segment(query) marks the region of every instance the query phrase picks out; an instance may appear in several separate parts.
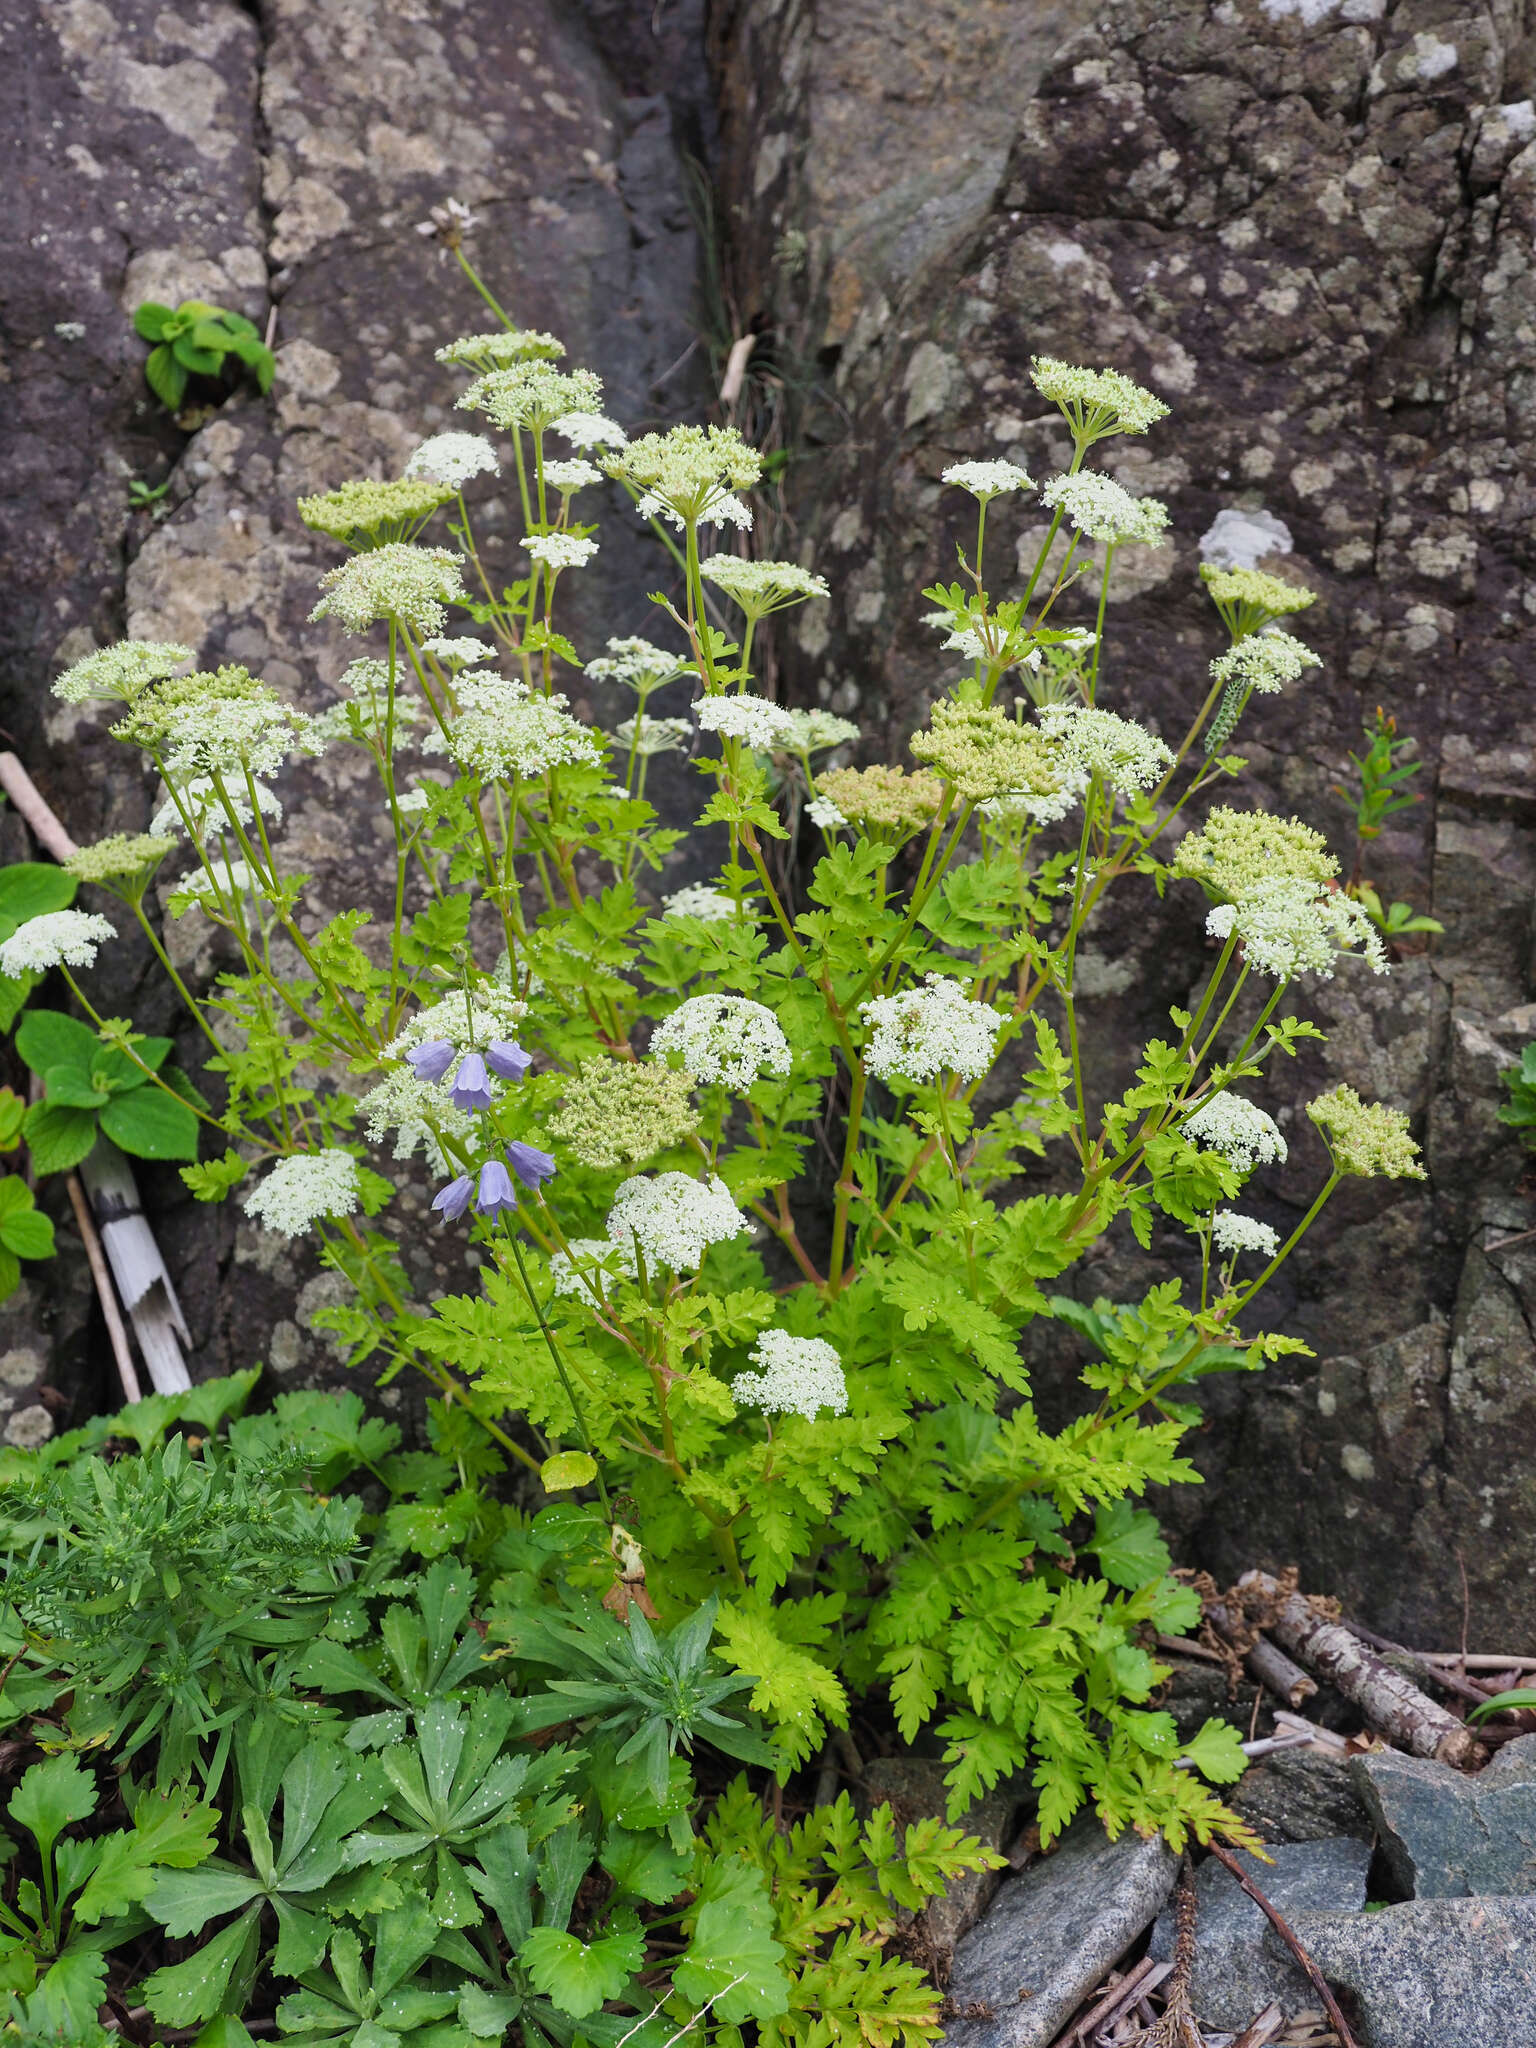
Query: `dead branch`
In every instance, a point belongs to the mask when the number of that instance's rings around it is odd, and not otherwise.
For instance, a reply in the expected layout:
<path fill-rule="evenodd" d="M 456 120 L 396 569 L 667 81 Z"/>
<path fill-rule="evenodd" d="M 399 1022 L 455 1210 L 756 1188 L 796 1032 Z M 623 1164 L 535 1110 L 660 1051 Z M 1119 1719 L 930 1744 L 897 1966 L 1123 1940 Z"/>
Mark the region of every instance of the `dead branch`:
<path fill-rule="evenodd" d="M 1293 1710 L 1318 1693 L 1317 1683 L 1275 1644 L 1260 1633 L 1249 1645 L 1243 1639 L 1253 1632 L 1244 1626 L 1243 1618 L 1223 1602 L 1207 1600 L 1204 1613 L 1218 1633 L 1243 1654 L 1245 1665 L 1251 1675 Z"/>
<path fill-rule="evenodd" d="M 1459 1768 L 1474 1768 L 1486 1754 L 1471 1730 L 1386 1663 L 1351 1630 L 1312 1601 L 1266 1572 L 1250 1571 L 1239 1580 L 1236 1593 L 1250 1619 L 1261 1620 L 1300 1663 L 1352 1701 L 1373 1728 L 1414 1755 L 1436 1758 Z"/>
<path fill-rule="evenodd" d="M 124 1402 L 130 1406 L 142 1397 L 128 1337 L 93 1216 L 78 1174 L 70 1171 L 66 1184 L 111 1343 Z"/>
<path fill-rule="evenodd" d="M 1210 1850 L 1237 1881 L 1246 1894 L 1256 1902 L 1290 1949 L 1309 1981 L 1320 1997 L 1342 2048 L 1359 2048 L 1331 1989 L 1301 1942 L 1279 1911 L 1245 1871 L 1231 1851 L 1214 1839 L 1209 1844 Z"/>
<path fill-rule="evenodd" d="M 1285 2017 L 1281 2007 L 1275 2003 L 1270 2003 L 1231 2043 L 1229 2048 L 1266 2048 L 1285 2027 Z"/>

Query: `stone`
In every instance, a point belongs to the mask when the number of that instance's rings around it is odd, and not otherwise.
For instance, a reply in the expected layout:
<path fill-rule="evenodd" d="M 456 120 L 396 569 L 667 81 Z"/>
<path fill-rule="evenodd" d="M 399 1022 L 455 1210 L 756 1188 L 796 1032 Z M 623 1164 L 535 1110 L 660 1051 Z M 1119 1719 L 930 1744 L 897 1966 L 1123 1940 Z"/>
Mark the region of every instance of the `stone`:
<path fill-rule="evenodd" d="M 853 703 L 879 758 L 899 749 L 958 666 L 917 630 L 918 590 L 948 572 L 975 514 L 939 477 L 957 459 L 1004 455 L 1043 479 L 1066 462 L 1069 441 L 1028 376 L 1032 353 L 1121 366 L 1175 408 L 1153 434 L 1102 444 L 1094 463 L 1171 506 L 1171 539 L 1109 592 L 1105 701 L 1171 736 L 1183 730 L 1220 635 L 1196 577 L 1202 549 L 1257 558 L 1320 594 L 1298 629 L 1326 662 L 1319 683 L 1249 708 L 1237 740 L 1247 765 L 1229 800 L 1298 814 L 1327 831 L 1347 870 L 1354 851 L 1348 756 L 1378 702 L 1419 742 L 1419 796 L 1364 852 L 1380 893 L 1431 911 L 1447 929 L 1380 979 L 1346 970 L 1305 997 L 1330 1039 L 1266 1078 L 1266 1100 L 1292 1144 L 1288 1165 L 1255 1176 L 1244 1205 L 1283 1226 L 1306 1209 L 1324 1167 L 1303 1104 L 1339 1080 L 1410 1110 L 1428 1147 L 1430 1185 L 1352 1183 L 1263 1297 L 1265 1322 L 1306 1339 L 1317 1356 L 1199 1389 L 1206 1425 L 1190 1443 L 1207 1485 L 1169 1499 L 1164 1524 L 1222 1583 L 1263 1558 L 1402 1641 L 1454 1640 L 1466 1580 L 1489 1639 L 1526 1640 L 1536 1628 L 1535 1241 L 1490 1248 L 1536 1225 L 1521 1143 L 1495 1116 L 1536 984 L 1536 718 L 1519 650 L 1536 598 L 1522 531 L 1536 465 L 1536 418 L 1507 397 L 1536 354 L 1536 157 L 1521 112 L 1536 80 L 1536 46 L 1516 9 L 1405 15 L 1368 5 L 1207 6 L 1206 0 L 1107 0 L 1089 16 L 1040 0 L 727 0 L 710 11 L 721 102 L 721 180 L 737 304 L 809 372 L 799 390 L 785 530 L 835 585 L 810 638 L 790 627 L 774 642 L 791 695 Z M 1177 888 L 1108 904 L 1092 941 L 1120 985 L 1083 999 L 1089 1092 L 1112 1097 L 1204 969 L 1199 906 Z M 1069 1282 L 1082 1299 L 1135 1300 L 1182 1255 L 1172 1238 L 1149 1256 L 1117 1241 Z M 1017 596 L 1011 556 L 1040 526 L 1024 498 L 988 514 L 988 584 Z M 1055 606 L 1063 623 L 1092 618 L 1087 584 Z"/>
<path fill-rule="evenodd" d="M 1321 1972 L 1348 2005 L 1360 2048 L 1522 2048 L 1536 2048 L 1536 1898 L 1417 1899 L 1359 1915 L 1300 1911 L 1292 1925 Z"/>
<path fill-rule="evenodd" d="M 1506 1746 L 1483 1771 L 1470 1777 L 1445 1765 L 1390 1749 L 1356 1758 L 1349 1766 L 1380 1835 L 1382 1850 L 1394 1880 L 1405 1894 L 1419 1899 L 1536 1893 L 1536 1737 L 1525 1737 Z"/>
<path fill-rule="evenodd" d="M 889 1803 L 899 1831 L 920 1819 L 948 1820 L 945 1768 L 938 1760 L 907 1754 L 869 1760 L 865 1767 L 861 1790 L 865 1807 Z M 897 1917 L 903 1927 L 919 1921 L 924 1945 L 937 1959 L 948 1959 L 962 1936 L 980 1917 L 1002 1881 L 1001 1871 L 967 1873 L 951 1884 L 943 1896 L 930 1902 L 918 1915 L 901 1908 Z M 1004 1781 L 966 1810 L 953 1824 L 994 1851 L 1006 1852 L 1016 1831 L 1022 1805 L 1034 1797 L 1026 1781 Z"/>
<path fill-rule="evenodd" d="M 1212 1856 L 1196 1870 L 1196 1958 L 1191 1987 L 1193 2010 L 1207 2026 L 1236 2031 L 1273 2000 L 1290 2016 L 1317 2004 L 1316 1992 L 1257 1903 L 1246 1895 L 1228 1870 Z M 1371 1850 L 1368 1844 L 1351 1838 L 1274 1844 L 1267 1863 L 1237 1851 L 1256 1883 L 1288 1921 L 1298 1909 L 1316 1909 L 1339 1913 L 1358 1912 L 1364 1907 Z M 1173 1960 L 1175 1920 L 1171 1906 L 1161 1914 L 1152 1931 L 1148 1952 L 1159 1961 Z"/>
<path fill-rule="evenodd" d="M 1303 1843 L 1345 1836 L 1368 1842 L 1374 1838 L 1373 1825 L 1345 1760 L 1308 1746 L 1274 1751 L 1252 1764 L 1239 1783 L 1224 1794 L 1226 1804 L 1254 1827 L 1266 1844 Z"/>
<path fill-rule="evenodd" d="M 1172 1888 L 1178 1863 L 1159 1837 L 1147 1841 L 1129 1832 L 1111 1843 L 1096 1816 L 1088 1812 L 1072 1823 L 1054 1852 L 1004 1884 L 987 1912 L 956 1947 L 946 2009 L 955 2016 L 943 2036 L 948 2048 L 1048 2048 L 1066 2019 L 1155 1916 Z"/>

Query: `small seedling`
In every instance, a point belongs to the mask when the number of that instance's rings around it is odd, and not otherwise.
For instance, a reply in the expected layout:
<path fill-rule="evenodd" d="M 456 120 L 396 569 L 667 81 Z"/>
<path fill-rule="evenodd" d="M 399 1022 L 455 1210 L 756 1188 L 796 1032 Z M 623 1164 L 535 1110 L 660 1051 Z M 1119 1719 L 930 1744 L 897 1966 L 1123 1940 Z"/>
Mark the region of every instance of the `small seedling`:
<path fill-rule="evenodd" d="M 134 313 L 134 326 L 140 337 L 154 345 L 145 364 L 146 379 L 154 393 L 173 413 L 180 409 L 192 377 L 223 378 L 231 357 L 253 375 L 261 392 L 269 391 L 275 372 L 275 359 L 253 323 L 236 313 L 195 300 L 187 300 L 173 308 L 153 301 L 142 302 Z"/>

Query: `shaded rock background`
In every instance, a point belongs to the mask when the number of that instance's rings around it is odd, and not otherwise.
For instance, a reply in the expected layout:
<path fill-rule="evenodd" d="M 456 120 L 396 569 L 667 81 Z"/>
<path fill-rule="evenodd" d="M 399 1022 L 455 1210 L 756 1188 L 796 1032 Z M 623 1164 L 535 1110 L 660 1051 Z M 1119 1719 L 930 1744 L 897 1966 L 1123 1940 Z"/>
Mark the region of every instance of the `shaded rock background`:
<path fill-rule="evenodd" d="M 1431 1188 L 1351 1185 L 1269 1307 L 1318 1356 L 1209 1391 L 1203 1491 L 1169 1504 L 1189 1547 L 1218 1572 L 1289 1562 L 1378 1627 L 1453 1639 L 1466 1578 L 1479 1632 L 1533 1635 L 1536 1613 L 1536 1211 L 1515 1137 L 1495 1121 L 1499 1070 L 1536 1026 L 1536 703 L 1529 688 L 1536 365 L 1536 59 L 1525 5 L 1460 12 L 1446 0 L 1108 0 L 1086 28 L 1057 0 L 713 0 L 447 0 L 176 0 L 0 0 L 0 93 L 22 165 L 1 227 L 0 320 L 10 433 L 0 488 L 2 724 L 80 840 L 145 824 L 152 791 L 101 728 L 46 695 L 61 666 L 127 630 L 250 663 L 310 707 L 328 700 L 347 645 L 306 618 L 331 549 L 296 523 L 293 498 L 358 473 L 390 474 L 421 436 L 451 423 L 456 384 L 431 350 L 480 320 L 468 284 L 414 228 L 451 193 L 481 216 L 474 253 L 502 301 L 608 377 L 610 409 L 633 426 L 688 416 L 709 398 L 696 333 L 724 317 L 762 332 L 752 404 L 791 448 L 777 545 L 816 559 L 836 592 L 775 646 L 785 692 L 856 715 L 878 742 L 903 740 L 944 678 L 917 593 L 952 563 L 961 505 L 937 486 L 948 461 L 999 453 L 1048 475 L 1066 444 L 1026 377 L 1032 352 L 1116 363 L 1161 390 L 1176 415 L 1146 441 L 1108 443 L 1105 466 L 1172 505 L 1176 544 L 1131 562 L 1112 606 L 1106 701 L 1181 732 L 1220 634 L 1195 580 L 1199 538 L 1224 509 L 1269 514 L 1292 538 L 1289 565 L 1323 596 L 1304 628 L 1329 663 L 1322 679 L 1249 715 L 1243 797 L 1301 813 L 1348 848 L 1347 754 L 1379 701 L 1422 743 L 1424 796 L 1370 852 L 1368 874 L 1448 927 L 1384 983 L 1346 971 L 1307 998 L 1332 1035 L 1264 1096 L 1292 1138 L 1291 1162 L 1246 1204 L 1281 1224 L 1307 1204 L 1322 1161 L 1299 1104 L 1337 1079 L 1412 1109 L 1429 1151 Z M 325 1351 L 306 1325 L 327 1284 L 223 1210 L 194 1209 L 172 1175 L 146 1178 L 207 1373 L 266 1354 L 279 1372 L 321 1372 Z M 277 325 L 279 378 L 270 402 L 237 397 L 186 443 L 151 405 L 127 315 L 138 298 L 200 294 Z M 1128 895 L 1093 937 L 1102 1089 L 1203 971 L 1197 906 Z M 288 840 L 317 878 L 316 914 L 364 900 L 377 846 L 336 762 L 294 785 Z M 603 508 L 621 613 L 580 620 L 583 647 L 642 626 L 656 563 L 619 503 Z M 713 166 L 727 286 L 701 306 L 687 155 Z M 1154 1272 L 1116 1240 L 1082 1286 L 1125 1299 Z M 122 952 L 109 1002 L 157 1024 L 169 1016 Z M 129 510 L 126 479 L 175 464 L 164 516 Z M 993 578 L 1030 521 L 993 512 Z M 1068 1385 L 1071 1361 L 1044 1333 L 1036 1376 Z M 486 534 L 516 537 L 494 497 L 476 515 Z"/>

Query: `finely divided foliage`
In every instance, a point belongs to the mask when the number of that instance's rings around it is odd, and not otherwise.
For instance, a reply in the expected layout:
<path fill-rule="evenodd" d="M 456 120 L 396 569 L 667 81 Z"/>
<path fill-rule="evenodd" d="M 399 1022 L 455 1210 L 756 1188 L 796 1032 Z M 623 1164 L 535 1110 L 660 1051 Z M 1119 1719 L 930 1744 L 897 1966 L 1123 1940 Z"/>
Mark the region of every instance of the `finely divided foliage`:
<path fill-rule="evenodd" d="M 1104 703 L 1097 636 L 1056 620 L 1061 592 L 1085 576 L 1099 613 L 1119 542 L 1159 540 L 1166 514 L 1086 463 L 1096 444 L 1155 428 L 1168 408 L 1125 375 L 1039 359 L 1033 377 L 1072 435 L 1072 467 L 1043 491 L 1050 529 L 1018 593 L 988 589 L 988 522 L 1030 516 L 1031 478 L 1001 461 L 952 465 L 969 533 L 958 582 L 925 592 L 956 672 L 900 762 L 812 769 L 811 754 L 859 742 L 849 721 L 773 703 L 752 659 L 764 615 L 826 591 L 810 566 L 746 557 L 760 457 L 732 428 L 681 427 L 628 440 L 552 337 L 509 329 L 439 352 L 475 378 L 458 400 L 507 437 L 434 436 L 395 483 L 345 486 L 311 511 L 348 554 L 324 575 L 317 612 L 372 640 L 327 717 L 307 720 L 241 669 L 178 677 L 184 649 L 123 646 L 71 669 L 60 693 L 129 702 L 120 727 L 171 788 L 180 905 L 219 922 L 235 965 L 196 1013 L 218 1046 L 204 1160 L 184 1173 L 199 1200 L 243 1196 L 252 1226 L 309 1236 L 335 1283 L 319 1322 L 355 1362 L 422 1372 L 435 1391 L 433 1454 L 396 1454 L 384 1425 L 304 1413 L 297 1452 L 264 1417 L 231 1427 L 231 1455 L 277 1473 L 283 1515 L 231 1534 L 272 1599 L 312 1600 L 324 1631 L 208 1637 L 176 1755 L 238 1782 L 242 1835 L 215 1885 L 168 1884 L 156 1911 L 187 1934 L 234 1915 L 149 1995 L 165 2024 L 196 2024 L 267 1968 L 299 1985 L 276 2019 L 298 2041 L 571 2037 L 657 2048 L 680 2027 L 783 2044 L 852 2037 L 878 2007 L 882 2048 L 912 2048 L 936 2035 L 938 1994 L 880 1947 L 904 1907 L 986 1858 L 949 1831 L 860 1826 L 844 1800 L 777 1836 L 742 1779 L 695 1834 L 701 1748 L 786 1774 L 814 1760 L 852 1709 L 943 1749 L 954 1814 L 1008 1773 L 1030 1773 L 1047 1842 L 1085 1805 L 1108 1827 L 1245 1838 L 1215 1789 L 1243 1768 L 1235 1732 L 1213 1722 L 1189 1745 L 1157 1707 L 1157 1642 L 1198 1617 L 1140 1497 L 1197 1476 L 1183 1452 L 1194 1381 L 1305 1348 L 1243 1327 L 1249 1307 L 1344 1174 L 1418 1174 L 1405 1117 L 1338 1090 L 1314 1104 L 1296 1170 L 1316 1169 L 1319 1198 L 1289 1233 L 1230 1207 L 1287 1143 L 1260 1102 L 1271 1063 L 1317 1031 L 1294 1013 L 1307 976 L 1385 967 L 1318 834 L 1230 799 L 1238 762 L 1215 751 L 1254 693 L 1302 688 L 1317 657 L 1275 626 L 1312 596 L 1262 571 L 1205 574 L 1230 645 L 1181 747 Z M 1080 946 L 1107 895 L 1185 881 L 1189 929 L 1213 934 L 1206 978 L 1105 1100 L 1085 1082 Z M 390 845 L 375 904 L 312 915 L 266 784 L 292 756 L 342 742 L 368 750 Z M 658 533 L 667 588 L 600 653 L 569 638 L 564 571 L 599 593 L 596 543 L 571 510 L 589 477 L 547 444 L 591 451 Z M 472 1237 L 478 1277 L 461 1295 L 413 1301 L 406 1254 L 424 1225 L 377 1167 L 420 1154 L 438 1180 L 434 1225 Z M 231 1755 L 220 1702 L 262 1700 L 288 1731 L 312 1725 L 312 1694 L 364 1701 L 341 1774 L 268 1729 Z M 1114 1232 L 1189 1256 L 1137 1301 L 1080 1309 L 1068 1276 Z M 1031 1398 L 1031 1325 L 1045 1318 L 1082 1346 L 1080 1413 L 1049 1428 Z M 643 792 L 647 758 L 690 733 L 707 796 L 693 836 L 662 822 Z M 459 498 L 499 458 L 525 566 L 486 569 Z M 317 1544 L 319 1504 L 350 1470 L 372 1474 L 368 1563 Z M 18 932 L 18 961 L 71 963 L 105 935 Z M 587 718 L 588 682 L 634 693 L 617 742 Z M 144 1480 L 168 1499 L 191 1486 L 185 1461 Z M 402 1592 L 403 1558 L 441 1560 Z"/>

